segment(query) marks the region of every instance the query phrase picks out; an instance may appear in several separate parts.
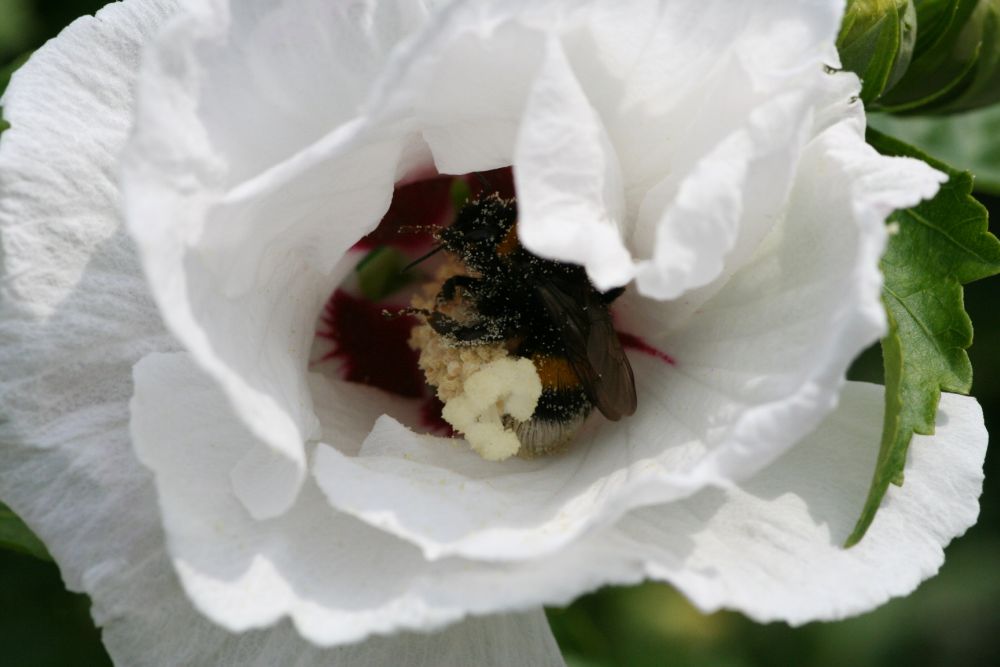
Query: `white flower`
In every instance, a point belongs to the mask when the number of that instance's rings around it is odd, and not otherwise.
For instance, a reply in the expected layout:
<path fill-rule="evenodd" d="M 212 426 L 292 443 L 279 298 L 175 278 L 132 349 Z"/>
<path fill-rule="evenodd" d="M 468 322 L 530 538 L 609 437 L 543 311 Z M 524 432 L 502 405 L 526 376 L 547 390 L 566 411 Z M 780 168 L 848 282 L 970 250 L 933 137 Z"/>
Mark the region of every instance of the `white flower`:
<path fill-rule="evenodd" d="M 703 609 L 736 608 L 757 619 L 800 623 L 858 613 L 911 590 L 940 566 L 943 546 L 975 521 L 986 435 L 974 400 L 943 395 L 935 437 L 915 437 L 903 487 L 893 489 L 864 542 L 848 551 L 840 547 L 860 509 L 874 464 L 881 420 L 881 389 L 843 381 L 848 362 L 884 331 L 878 265 L 887 213 L 934 194 L 941 176 L 918 161 L 882 158 L 866 145 L 856 77 L 828 72 L 841 10 L 839 2 L 455 2 L 433 10 L 417 0 L 354 2 L 248 0 L 195 3 L 176 15 L 170 2 L 131 0 L 71 26 L 18 72 L 3 102 L 10 128 L 0 148 L 2 252 L 0 494 L 47 542 L 70 588 L 90 593 L 111 654 L 122 664 L 559 664 L 539 606 L 564 603 L 599 585 L 653 579 L 671 582 Z M 523 244 L 540 255 L 582 264 L 601 289 L 633 282 L 615 312 L 621 327 L 661 353 L 631 352 L 640 402 L 635 416 L 615 424 L 596 419 L 563 456 L 497 464 L 401 425 L 409 407 L 377 390 L 308 371 L 317 314 L 353 263 L 347 252 L 386 212 L 395 183 L 428 169 L 459 174 L 514 165 Z M 403 630 L 438 630 L 467 617 L 516 613 L 466 621 L 436 635 L 402 635 L 345 648 L 323 648 Z"/>

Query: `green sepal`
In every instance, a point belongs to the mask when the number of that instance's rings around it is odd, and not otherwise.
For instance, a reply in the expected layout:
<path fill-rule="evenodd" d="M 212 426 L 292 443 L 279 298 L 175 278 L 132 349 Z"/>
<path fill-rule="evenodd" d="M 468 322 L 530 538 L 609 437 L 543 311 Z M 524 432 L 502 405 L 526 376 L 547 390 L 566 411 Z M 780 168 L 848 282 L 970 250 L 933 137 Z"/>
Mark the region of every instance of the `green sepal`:
<path fill-rule="evenodd" d="M 456 178 L 452 180 L 449 194 L 452 205 L 455 211 L 459 210 L 467 203 L 471 196 L 471 189 L 467 181 L 461 178 Z"/>
<path fill-rule="evenodd" d="M 414 280 L 409 273 L 402 271 L 410 261 L 408 257 L 396 249 L 386 246 L 381 246 L 372 250 L 354 267 L 357 274 L 359 288 L 363 295 L 371 301 L 378 301 L 398 291 Z"/>
<path fill-rule="evenodd" d="M 862 81 L 861 99 L 868 104 L 879 98 L 884 91 L 892 87 L 904 74 L 910 62 L 916 39 L 916 14 L 912 0 L 849 0 L 836 43 L 844 69 L 855 72 Z"/>
<path fill-rule="evenodd" d="M 0 548 L 6 549 L 33 556 L 42 560 L 52 560 L 45 546 L 12 510 L 0 501 Z"/>
<path fill-rule="evenodd" d="M 871 524 L 890 484 L 902 485 L 907 452 L 913 433 L 932 435 L 941 391 L 966 394 L 971 390 L 972 370 L 966 350 L 972 344 L 972 324 L 964 309 L 962 284 L 1000 273 L 1000 242 L 988 230 L 986 209 L 972 197 L 972 175 L 956 170 L 899 141 L 869 129 L 867 141 L 884 155 L 912 157 L 923 160 L 950 177 L 934 198 L 893 214 L 888 220 L 899 228 L 891 237 L 881 267 L 885 277 L 883 297 L 891 328 L 882 342 L 886 386 L 883 431 L 876 468 L 863 511 L 845 546 L 857 544 Z"/>

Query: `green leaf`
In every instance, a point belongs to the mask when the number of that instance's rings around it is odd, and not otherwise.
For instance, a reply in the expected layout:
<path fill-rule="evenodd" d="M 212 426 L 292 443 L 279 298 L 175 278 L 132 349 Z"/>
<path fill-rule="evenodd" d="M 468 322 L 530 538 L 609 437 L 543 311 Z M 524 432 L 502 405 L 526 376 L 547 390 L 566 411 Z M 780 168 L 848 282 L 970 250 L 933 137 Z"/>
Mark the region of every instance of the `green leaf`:
<path fill-rule="evenodd" d="M 39 31 L 43 27 L 39 20 L 37 3 L 30 0 L 0 0 L 0 15 L 3 19 L 0 23 L 0 62 L 5 62 L 32 46 L 40 37 Z"/>
<path fill-rule="evenodd" d="M 0 548 L 8 549 L 36 557 L 43 560 L 52 560 L 44 545 L 16 515 L 4 504 L 0 502 Z"/>
<path fill-rule="evenodd" d="M 19 56 L 4 66 L 0 67 L 0 95 L 5 91 L 14 72 L 28 60 L 32 53 L 29 51 Z"/>
<path fill-rule="evenodd" d="M 1000 195 L 1000 105 L 958 115 L 940 117 L 901 117 L 884 114 L 873 114 L 868 117 L 870 125 L 881 132 L 898 138 L 960 169 L 970 171 L 974 178 L 974 187 L 977 192 Z"/>
<path fill-rule="evenodd" d="M 870 129 L 867 140 L 882 154 L 917 158 L 948 174 L 950 179 L 933 199 L 893 214 L 889 219 L 899 227 L 892 237 L 881 265 L 885 278 L 883 298 L 890 321 L 890 331 L 882 343 L 886 382 L 885 415 L 877 465 L 863 512 L 845 546 L 851 546 L 860 540 L 871 523 L 890 484 L 902 484 L 906 455 L 913 433 L 932 434 L 941 390 L 965 394 L 971 389 L 972 369 L 966 351 L 972 341 L 972 326 L 963 304 L 962 284 L 1000 273 L 1000 241 L 988 231 L 986 209 L 971 197 L 972 177 L 930 158 L 910 146 Z"/>
<path fill-rule="evenodd" d="M 837 41 L 837 45 L 844 69 L 857 73 L 862 81 L 861 99 L 867 104 L 878 98 L 887 89 L 892 87 L 903 75 L 909 64 L 916 38 L 916 14 L 911 0 L 849 0 Z"/>

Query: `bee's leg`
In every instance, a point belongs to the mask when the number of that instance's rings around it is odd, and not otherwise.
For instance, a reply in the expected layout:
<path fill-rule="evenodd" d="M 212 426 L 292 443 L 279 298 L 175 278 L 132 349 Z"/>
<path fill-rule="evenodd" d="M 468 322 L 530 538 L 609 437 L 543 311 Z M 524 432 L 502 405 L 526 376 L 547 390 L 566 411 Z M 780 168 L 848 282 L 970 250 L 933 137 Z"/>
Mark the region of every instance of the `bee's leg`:
<path fill-rule="evenodd" d="M 473 343 L 483 343 L 504 341 L 507 335 L 507 328 L 497 321 L 484 319 L 472 324 L 464 324 L 436 311 L 427 316 L 427 323 L 439 334 L 458 342 Z"/>
<path fill-rule="evenodd" d="M 437 296 L 437 304 L 446 303 L 451 301 L 455 298 L 457 289 L 461 288 L 465 291 L 474 294 L 476 286 L 481 283 L 481 279 L 470 276 L 462 275 L 457 275 L 451 277 L 444 281 Z"/>
<path fill-rule="evenodd" d="M 384 308 L 380 314 L 387 319 L 393 319 L 404 316 L 411 315 L 417 315 L 428 317 L 433 313 L 426 309 L 408 307 L 392 311 Z"/>
<path fill-rule="evenodd" d="M 625 290 L 624 286 L 614 288 L 600 294 L 600 299 L 605 305 L 610 304 L 623 294 Z"/>

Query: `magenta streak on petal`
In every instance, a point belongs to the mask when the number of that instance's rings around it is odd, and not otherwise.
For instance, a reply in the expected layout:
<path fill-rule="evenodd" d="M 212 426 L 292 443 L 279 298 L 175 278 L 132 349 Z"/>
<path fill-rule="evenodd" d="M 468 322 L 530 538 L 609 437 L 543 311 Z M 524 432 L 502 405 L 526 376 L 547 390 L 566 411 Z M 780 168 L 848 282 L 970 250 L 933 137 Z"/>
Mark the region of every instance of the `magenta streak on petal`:
<path fill-rule="evenodd" d="M 628 333 L 619 332 L 618 335 L 623 347 L 627 349 L 633 349 L 661 360 L 672 366 L 676 366 L 676 360 L 668 354 L 655 348 L 636 335 Z"/>
<path fill-rule="evenodd" d="M 420 414 L 421 425 L 427 432 L 452 438 L 456 433 L 441 415 L 443 404 L 430 390 L 418 365 L 419 353 L 409 347 L 408 341 L 412 327 L 418 322 L 414 317 L 406 315 L 390 318 L 383 316 L 383 306 L 352 295 L 342 290 L 337 290 L 326 305 L 322 319 L 324 328 L 317 335 L 332 342 L 334 349 L 320 359 L 318 363 L 335 359 L 342 361 L 340 371 L 345 380 L 370 385 L 401 397 L 421 399 Z"/>
<path fill-rule="evenodd" d="M 414 317 L 406 315 L 390 318 L 383 316 L 384 306 L 353 296 L 338 288 L 326 305 L 322 319 L 325 329 L 316 334 L 333 342 L 334 348 L 319 361 L 337 359 L 342 362 L 342 374 L 346 380 L 370 385 L 400 396 L 415 398 L 424 396 L 426 387 L 423 375 L 418 366 L 419 353 L 408 345 L 411 329 L 418 322 Z"/>

